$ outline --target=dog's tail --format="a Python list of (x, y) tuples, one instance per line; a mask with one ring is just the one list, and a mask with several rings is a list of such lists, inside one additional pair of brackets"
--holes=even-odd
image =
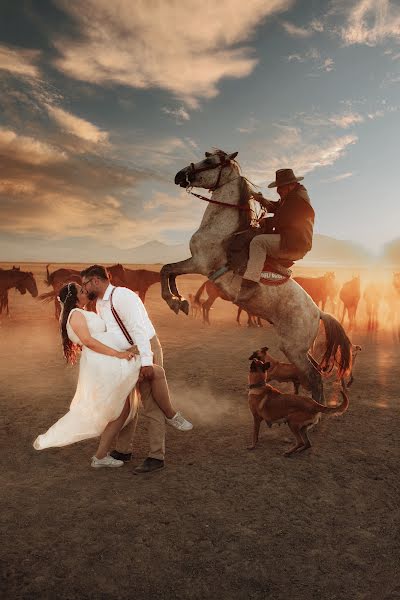
[(338, 377), (340, 378), (347, 374), (351, 371), (352, 361), (352, 345), (344, 329), (337, 319), (331, 315), (321, 311), (320, 318), (324, 324), (326, 336), (326, 349), (319, 366), (321, 370), (328, 373), (332, 371), (333, 367), (336, 366), (338, 370)]
[(340, 404), (333, 407), (326, 406), (324, 405), (320, 405), (320, 412), (322, 413), (339, 416), (346, 412), (349, 406), (349, 398), (344, 389), (341, 389), (340, 391), (344, 400)]

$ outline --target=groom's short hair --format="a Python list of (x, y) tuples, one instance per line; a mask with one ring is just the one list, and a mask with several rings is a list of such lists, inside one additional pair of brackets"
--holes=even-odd
[(93, 265), (83, 270), (80, 274), (82, 278), (85, 277), (97, 277), (104, 280), (108, 280), (108, 276), (105, 267), (104, 267), (100, 265)]

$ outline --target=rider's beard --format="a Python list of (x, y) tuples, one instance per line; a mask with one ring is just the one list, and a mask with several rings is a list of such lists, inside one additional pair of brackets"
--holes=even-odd
[(88, 292), (87, 296), (90, 301), (96, 300), (98, 297), (98, 293), (94, 291), (90, 291), (92, 292)]

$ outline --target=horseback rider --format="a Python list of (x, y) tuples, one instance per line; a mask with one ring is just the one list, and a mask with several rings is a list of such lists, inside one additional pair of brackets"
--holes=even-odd
[(273, 213), (274, 217), (268, 217), (261, 220), (260, 227), (263, 232), (255, 236), (250, 243), (249, 258), (237, 300), (237, 304), (250, 299), (258, 288), (266, 257), (271, 257), (277, 262), (293, 262), (302, 258), (311, 250), (315, 214), (305, 187), (299, 183), (304, 178), (295, 176), (292, 169), (281, 169), (276, 172), (276, 180), (269, 184), (268, 188), (276, 188), (281, 200), (274, 202), (264, 198), (260, 192), (253, 196), (269, 213)]

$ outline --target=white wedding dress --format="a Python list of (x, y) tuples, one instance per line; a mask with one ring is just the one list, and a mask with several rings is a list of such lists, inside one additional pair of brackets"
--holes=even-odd
[[(126, 399), (130, 394), (131, 406), (130, 414), (125, 424), (135, 416), (138, 402), (135, 388), (141, 365), (140, 356), (136, 357), (130, 361), (101, 354), (93, 351), (83, 345), (80, 358), (79, 375), (76, 392), (70, 406), (69, 412), (62, 417), (45, 433), (37, 437), (33, 444), (35, 450), (68, 445), (82, 440), (100, 436), (109, 422), (115, 420), (121, 413)], [(69, 339), (74, 343), (82, 344), (72, 329), (69, 320), (74, 311), (80, 311), (85, 317), (90, 333), (93, 337), (106, 345), (118, 350), (123, 350), (119, 337), (112, 332), (107, 332), (105, 322), (95, 313), (76, 308), (70, 312), (67, 324), (67, 331)]]

